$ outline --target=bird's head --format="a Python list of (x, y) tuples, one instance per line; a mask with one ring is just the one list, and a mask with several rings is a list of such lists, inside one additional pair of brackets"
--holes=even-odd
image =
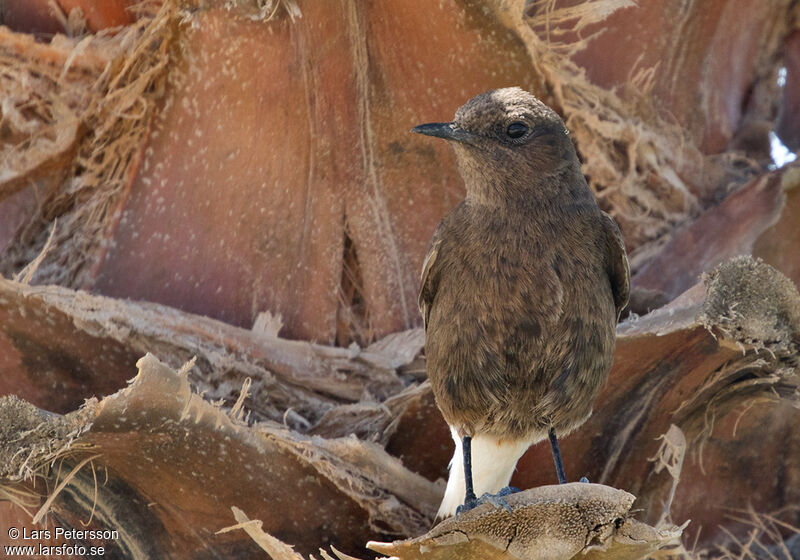
[(486, 190), (502, 185), (508, 190), (529, 190), (557, 175), (567, 168), (579, 169), (577, 157), (566, 128), (558, 114), (531, 94), (518, 87), (488, 91), (472, 98), (457, 111), (453, 122), (424, 124), (413, 128), (415, 132), (452, 141), (469, 195), (478, 196), (490, 194)]

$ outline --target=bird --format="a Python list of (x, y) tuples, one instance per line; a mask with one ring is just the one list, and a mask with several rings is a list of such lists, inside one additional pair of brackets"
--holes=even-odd
[(442, 219), (433, 235), (423, 264), (418, 302), (424, 325), (427, 370), (434, 397), (456, 443), (446, 488), (437, 518), (449, 517), (487, 501), (508, 506), (503, 496), (517, 490), (507, 487), (520, 457), (532, 445), (549, 437), (559, 484), (567, 482), (557, 441), (585, 422), (612, 366), (617, 321), (629, 298), (630, 274), (623, 238), (613, 218), (601, 210), (583, 174), (574, 145), (561, 116), (529, 92), (515, 87), (492, 90), (475, 96), (458, 109), (452, 122), (427, 123), (414, 127), (411, 132), (444, 139), (453, 146), (466, 197)]

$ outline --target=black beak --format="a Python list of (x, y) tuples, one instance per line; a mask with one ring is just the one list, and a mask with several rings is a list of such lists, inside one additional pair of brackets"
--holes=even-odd
[(469, 143), (472, 139), (472, 135), (468, 132), (458, 126), (454, 123), (431, 123), (419, 125), (411, 129), (411, 132), (432, 136), (455, 141)]

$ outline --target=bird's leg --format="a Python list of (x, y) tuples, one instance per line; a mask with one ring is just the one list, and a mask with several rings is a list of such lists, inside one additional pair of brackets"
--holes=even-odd
[(463, 453), (464, 457), (463, 461), (465, 474), (466, 491), (465, 500), (465, 504), (471, 504), (477, 501), (473, 486), (472, 468), (471, 459), (471, 436), (463, 436)]
[(465, 436), (462, 438), (463, 458), (466, 491), (464, 505), (457, 507), (457, 514), (467, 511), (475, 507), (479, 503), (474, 492), (473, 483), (471, 463), (471, 436)]
[(463, 513), (485, 503), (490, 503), (498, 508), (502, 507), (510, 513), (512, 512), (511, 508), (504, 497), (520, 491), (519, 489), (509, 486), (502, 489), (496, 494), (485, 493), (478, 499), (474, 491), (472, 472), (471, 465), (472, 461), (471, 450), (471, 436), (465, 436), (462, 440), (463, 456), (466, 492), (464, 504), (458, 507), (456, 511), (456, 515)]
[(549, 431), (549, 436), (559, 484), (566, 484), (566, 478), (562, 460), (557, 437), (554, 429), (552, 426)]

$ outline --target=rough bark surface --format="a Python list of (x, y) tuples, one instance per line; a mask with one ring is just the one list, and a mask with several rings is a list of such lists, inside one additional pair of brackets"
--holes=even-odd
[(629, 512), (635, 498), (626, 492), (596, 484), (571, 483), (566, 485), (544, 486), (507, 497), (508, 509), (486, 504), (459, 517), (446, 520), (421, 537), (393, 543), (368, 543), (368, 548), (401, 560), (465, 558), (470, 559), (508, 559), (531, 560), (582, 557), (623, 559), (645, 557), (664, 547), (677, 544), (681, 531), (678, 527), (660, 531), (629, 518)]

